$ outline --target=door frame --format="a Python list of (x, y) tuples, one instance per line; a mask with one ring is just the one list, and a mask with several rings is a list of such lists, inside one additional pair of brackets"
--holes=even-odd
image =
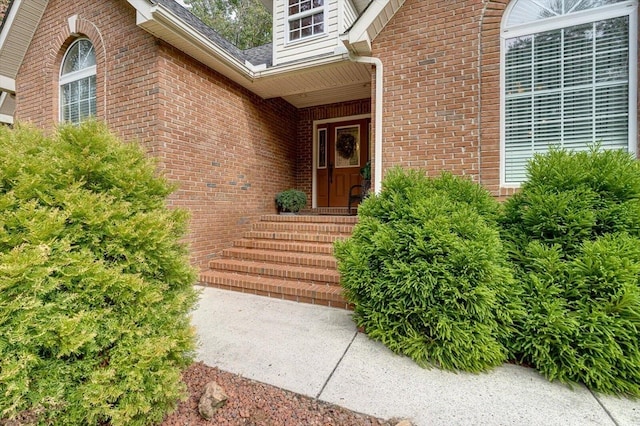
[[(346, 116), (320, 120), (314, 120), (312, 128), (312, 138), (313, 142), (312, 147), (312, 202), (312, 208), (317, 208), (317, 176), (318, 154), (318, 126), (330, 123), (344, 122), (352, 120), (371, 119), (371, 114), (359, 114), (361, 115)], [(369, 147), (369, 157), (372, 158), (372, 144), (370, 140)], [(371, 132), (369, 132), (369, 140), (371, 137)]]

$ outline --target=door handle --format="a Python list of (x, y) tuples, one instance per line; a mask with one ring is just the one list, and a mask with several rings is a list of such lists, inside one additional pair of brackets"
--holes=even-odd
[(332, 184), (333, 180), (333, 163), (329, 163), (329, 183)]

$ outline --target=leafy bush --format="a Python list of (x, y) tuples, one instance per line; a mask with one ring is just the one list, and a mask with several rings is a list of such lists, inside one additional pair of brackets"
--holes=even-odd
[(335, 250), (346, 298), (354, 304), (354, 318), (359, 326), (363, 326), (370, 337), (379, 340), (394, 351), (406, 354), (422, 365), (436, 364), (445, 369), (479, 371), (498, 365), (507, 359), (506, 340), (510, 338), (513, 319), (520, 311), (518, 293), (503, 251), (496, 222), (498, 209), (497, 202), (483, 189), (469, 181), (446, 174), (432, 180), (417, 172), (395, 169), (386, 174), (381, 194), (368, 197), (359, 208), (359, 221), (351, 238), (335, 244)]
[(305, 193), (301, 191), (293, 189), (288, 189), (277, 194), (275, 199), (278, 207), (280, 211), (287, 212), (291, 212), (295, 213), (299, 211), (306, 206), (307, 202), (307, 197)]
[(640, 346), (637, 338), (640, 324), (640, 169), (636, 159), (622, 151), (597, 151), (597, 147), (587, 152), (572, 153), (564, 150), (553, 150), (546, 155), (535, 157), (529, 167), (529, 179), (518, 194), (504, 203), (504, 236), (516, 267), (517, 277), (524, 285), (523, 298), (528, 314), (517, 323), (519, 330), (511, 348), (521, 359), (537, 368), (548, 377), (566, 382), (582, 382), (594, 390), (610, 393), (622, 393), (640, 396)]
[(122, 144), (97, 123), (88, 123), (78, 127), (63, 126), (50, 138), (30, 128), (0, 129), (0, 418), (36, 418), (41, 424), (150, 424), (160, 421), (185, 393), (179, 373), (193, 358), (194, 338), (187, 315), (197, 298), (192, 288), (196, 274), (188, 264), (185, 247), (179, 241), (187, 225), (184, 211), (166, 209), (165, 200), (172, 189), (164, 180), (155, 176), (155, 168), (135, 144)]
[(505, 229), (504, 236), (511, 244), (511, 248), (517, 251), (524, 249), (530, 241), (538, 240), (560, 245), (564, 253), (571, 254), (578, 250), (585, 239), (592, 240), (598, 236), (621, 231), (640, 237), (640, 165), (631, 155), (619, 150), (599, 151), (597, 146), (588, 151), (578, 152), (556, 149), (534, 158), (528, 168), (528, 179), (522, 186), (521, 191), (505, 202), (505, 212), (502, 222)]

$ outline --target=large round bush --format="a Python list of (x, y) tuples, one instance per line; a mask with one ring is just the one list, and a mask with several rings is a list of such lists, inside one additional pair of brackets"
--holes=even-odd
[(511, 336), (513, 316), (520, 312), (517, 290), (500, 241), (496, 221), (498, 205), (487, 192), (472, 182), (446, 174), (432, 180), (418, 172), (395, 169), (386, 174), (381, 194), (368, 197), (359, 208), (359, 220), (350, 239), (336, 243), (335, 250), (346, 298), (355, 305), (355, 320), (373, 338), (381, 341), (391, 349), (409, 356), (422, 365), (434, 364), (450, 370), (484, 371), (507, 360), (506, 340)]
[(137, 145), (120, 143), (100, 124), (88, 123), (78, 127), (64, 125), (49, 138), (30, 128), (0, 129), (0, 417), (33, 423), (92, 425), (98, 424), (127, 425), (158, 423), (184, 393), (184, 387), (180, 380), (181, 369), (191, 362), (195, 341), (187, 316), (196, 299), (193, 286), (195, 275), (187, 260), (185, 247), (179, 240), (186, 230), (185, 212), (165, 208), (165, 199), (172, 190), (166, 181), (156, 176), (155, 168)]
[(532, 365), (550, 378), (568, 382), (582, 382), (594, 390), (610, 393), (621, 393), (640, 396), (640, 348), (638, 331), (640, 327), (640, 190), (640, 166), (633, 157), (621, 151), (599, 151), (594, 149), (584, 152), (553, 150), (545, 155), (536, 156), (529, 166), (529, 178), (518, 194), (506, 202), (503, 220), (504, 230), (503, 235), (516, 267), (517, 278), (524, 287), (523, 299), (528, 313), (517, 324), (519, 331), (512, 343), (512, 351), (525, 362)]

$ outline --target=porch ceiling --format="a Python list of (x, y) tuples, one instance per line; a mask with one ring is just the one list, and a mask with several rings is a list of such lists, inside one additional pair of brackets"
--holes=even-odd
[(277, 73), (254, 80), (251, 90), (265, 99), (277, 97), (281, 97), (298, 108), (366, 98), (371, 98), (371, 70), (369, 65), (342, 60), (338, 62), (321, 67), (308, 68), (302, 71), (298, 70), (287, 73)]

